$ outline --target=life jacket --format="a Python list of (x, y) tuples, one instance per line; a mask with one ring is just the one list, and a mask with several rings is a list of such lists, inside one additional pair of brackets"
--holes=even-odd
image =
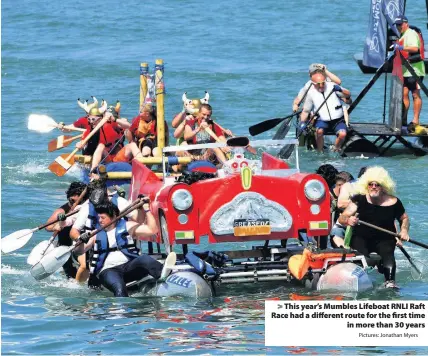
[[(400, 51), (404, 58), (406, 58), (409, 62), (410, 63), (416, 63), (421, 61), (424, 60), (424, 42), (422, 34), (422, 31), (417, 27), (409, 24), (409, 28), (417, 33), (419, 38), (419, 52), (411, 55), (406, 51)], [(399, 39), (398, 43), (403, 46), (404, 46), (404, 38), (403, 36)]]
[(117, 138), (113, 142), (109, 142), (108, 143), (106, 135), (104, 126), (100, 130), (100, 134), (103, 135), (104, 139), (107, 143), (105, 145), (106, 149), (108, 152), (108, 156), (105, 161), (107, 163), (111, 162), (111, 159), (122, 149), (124, 145), (124, 141), (125, 137), (124, 137), (122, 128), (117, 124), (115, 123), (108, 123), (105, 125), (111, 125), (111, 130), (117, 134)]
[(109, 252), (120, 250), (124, 255), (132, 260), (139, 257), (139, 251), (134, 240), (130, 237), (126, 227), (126, 220), (122, 218), (116, 225), (115, 231), (116, 247), (110, 249), (109, 245), (107, 233), (103, 230), (96, 235), (96, 239), (90, 261), (90, 273), (96, 275), (97, 275), (102, 268), (104, 264)]
[(144, 119), (140, 118), (139, 121), (137, 129), (134, 132), (135, 136), (139, 139), (154, 138), (156, 137), (156, 120), (151, 120), (150, 122), (146, 122)]
[[(327, 101), (321, 108), (318, 112), (321, 121), (330, 121), (339, 119), (344, 117), (342, 105), (337, 95), (334, 94), (330, 95)], [(319, 92), (313, 85), (310, 89), (308, 94), (311, 97), (314, 104), (314, 110), (316, 111), (323, 103), (333, 89), (335, 83), (329, 82), (325, 82), (325, 88), (323, 93)]]
[[(95, 229), (99, 226), (98, 221), (98, 216), (95, 210), (95, 208), (93, 204), (89, 201), (88, 200), (89, 208), (89, 212), (84, 229), (86, 230), (84, 231), (91, 231)], [(119, 196), (116, 191), (111, 197), (111, 203), (113, 203), (117, 208), (118, 206), (118, 200)]]
[(296, 279), (301, 280), (305, 276), (309, 269), (319, 269), (323, 268), (324, 262), (326, 259), (335, 258), (343, 258), (344, 260), (348, 257), (354, 257), (356, 253), (352, 252), (344, 252), (342, 253), (333, 251), (313, 252), (306, 248), (305, 248), (302, 254), (298, 254), (291, 256), (288, 262), (289, 271)]
[[(188, 143), (193, 144), (194, 144), (212, 143), (216, 141), (204, 130), (200, 130), (190, 141), (189, 139)], [(194, 131), (196, 128), (196, 124), (198, 123), (197, 119), (193, 119), (189, 120), (188, 124)], [(214, 123), (209, 125), (209, 126), (213, 132), (215, 132)]]

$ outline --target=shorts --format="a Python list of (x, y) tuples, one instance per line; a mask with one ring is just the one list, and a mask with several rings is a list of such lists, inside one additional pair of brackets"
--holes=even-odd
[[(420, 87), (416, 80), (413, 76), (409, 77), (404, 77), (404, 87), (408, 88), (410, 92), (411, 91), (412, 92), (416, 90), (420, 89)], [(419, 80), (423, 81), (424, 77), (422, 76), (418, 78), (421, 79)]]
[(339, 237), (344, 238), (345, 236), (346, 227), (343, 226), (336, 223), (332, 228), (330, 232), (330, 235), (334, 236), (338, 236)]
[(338, 119), (329, 121), (325, 121), (318, 119), (316, 120), (315, 125), (314, 125), (316, 129), (323, 129), (325, 133), (327, 131), (333, 132), (337, 135), (339, 131), (343, 131), (347, 132), (347, 127), (345, 122), (343, 118)]
[(157, 142), (156, 138), (144, 138), (146, 139), (141, 139), (139, 145), (141, 151), (144, 147), (149, 147), (151, 150), (157, 146)]

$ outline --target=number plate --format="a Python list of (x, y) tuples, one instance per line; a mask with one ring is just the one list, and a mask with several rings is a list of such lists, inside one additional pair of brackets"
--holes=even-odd
[(269, 219), (235, 219), (233, 227), (234, 227), (234, 236), (242, 236), (263, 235), (269, 235), (271, 232), (270, 222)]

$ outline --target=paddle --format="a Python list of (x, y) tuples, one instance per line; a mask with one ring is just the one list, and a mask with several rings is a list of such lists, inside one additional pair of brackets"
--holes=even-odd
[(414, 260), (408, 253), (404, 248), (403, 246), (399, 245), (398, 246), (401, 251), (405, 256), (409, 262), (412, 268), (411, 271), (412, 278), (417, 280), (422, 278), (422, 274), (425, 268), (424, 269), (424, 264), (419, 261)]
[[(59, 232), (60, 231), (55, 231), (49, 240), (40, 242), (39, 244), (34, 247), (27, 259), (27, 264), (33, 265), (40, 261), (43, 256), (49, 251), (50, 252), (53, 248), (52, 244)], [(85, 196), (87, 192), (88, 188), (86, 186), (77, 199), (70, 208), (70, 211), (73, 211), (80, 203)]]
[[(366, 222), (359, 220), (360, 223), (364, 225), (368, 226), (383, 232), (387, 233), (396, 237), (400, 237), (399, 236), (398, 234), (382, 228), (376, 226)], [(407, 241), (418, 246), (428, 249), (428, 245), (425, 244), (421, 242), (417, 241), (413, 239), (410, 239)]]
[(27, 264), (31, 265), (32, 266), (39, 262), (46, 253), (52, 251), (55, 247), (52, 243), (57, 235), (58, 234), (54, 233), (49, 240), (44, 240), (42, 241), (33, 248), (31, 252), (27, 258)]
[[(61, 128), (61, 125), (55, 122), (55, 120), (48, 116), (47, 115), (31, 114), (28, 119), (28, 129), (42, 133), (47, 133), (51, 131), (55, 128)], [(86, 129), (78, 128), (68, 127), (69, 130), (79, 131), (84, 132), (85, 130)]]
[[(412, 276), (415, 279), (420, 279), (423, 271), (425, 268), (423, 263), (419, 261), (417, 261), (411, 258), (411, 257), (404, 248), (403, 246), (399, 245), (398, 246), (401, 251), (405, 256), (407, 258), (413, 269), (411, 270)], [(366, 222), (361, 220), (359, 220), (359, 224), (361, 224), (372, 228), (382, 232), (387, 233), (397, 238), (400, 238), (400, 235), (391, 231)]]
[(302, 110), (300, 110), (292, 114), (282, 118), (277, 118), (269, 119), (249, 127), (249, 131), (250, 135), (255, 136), (259, 134), (269, 130), (275, 127), (279, 124), (285, 120), (289, 119), (289, 122), (295, 116), (300, 114)]
[[(217, 142), (222, 142), (218, 136), (212, 131), (210, 127), (207, 127), (203, 129)], [(230, 159), (231, 153), (229, 152), (225, 153), (226, 159)]]
[(51, 140), (48, 144), (48, 152), (52, 152), (59, 149), (69, 146), (73, 141), (78, 139), (82, 137), (84, 135), (82, 134), (75, 136), (68, 136), (62, 135), (55, 139)]
[[(332, 90), (318, 108), (304, 127), (304, 128), (300, 129), (296, 136), (297, 140), (301, 136), (308, 126), (312, 124), (321, 108), (322, 108), (329, 98), (329, 97), (336, 91)], [(283, 159), (289, 159), (289, 158), (294, 150), (294, 145), (285, 145), (280, 151), (278, 156)]]
[[(292, 119), (292, 116), (291, 118), (284, 122), (277, 131), (274, 136), (273, 139), (284, 139), (287, 134), (288, 133), (291, 126), (290, 123)], [(301, 99), (299, 101), (297, 107), (298, 105), (298, 109), (305, 99), (310, 89), (313, 85), (313, 82), (311, 82)], [(280, 156), (284, 149), (285, 150), (288, 145), (286, 145), (281, 149), (280, 154)]]
[(407, 241), (418, 246), (422, 247), (426, 249), (428, 249), (428, 245), (425, 244), (421, 242), (411, 239), (408, 240), (410, 241)]
[[(4, 253), (9, 253), (21, 248), (26, 245), (31, 238), (34, 232), (41, 230), (59, 221), (58, 219), (54, 220), (54, 221), (44, 224), (32, 229), (26, 229), (20, 230), (8, 235), (1, 239), (1, 251)], [(77, 213), (77, 211), (73, 211), (65, 215), (68, 217), (72, 215)]]
[[(71, 168), (75, 161), (74, 158), (75, 154), (79, 151), (79, 148), (75, 148), (70, 154), (64, 154), (59, 156), (52, 162), (48, 168), (53, 173), (58, 176), (62, 176), (66, 174), (69, 169)], [(103, 125), (108, 121), (108, 117), (104, 117), (97, 125), (88, 135), (82, 142), (82, 145), (86, 144), (89, 140), (96, 132), (100, 130)]]
[[(47, 254), (37, 263), (31, 268), (30, 272), (33, 277), (37, 280), (41, 280), (48, 277), (55, 272), (60, 268), (66, 263), (70, 256), (72, 251), (78, 246), (84, 242), (79, 238), (74, 246), (69, 247), (67, 246), (60, 246), (56, 248)], [(115, 223), (120, 219), (128, 214), (132, 211), (140, 207), (145, 203), (144, 198), (140, 198), (135, 201), (131, 204), (121, 213), (108, 224), (102, 228), (97, 229), (89, 234), (89, 238), (93, 237), (101, 231)]]
[[(293, 117), (300, 114), (303, 110), (299, 110), (292, 114), (283, 118), (277, 118), (266, 120), (258, 124), (254, 125), (249, 128), (249, 131), (252, 136), (255, 136), (259, 134), (269, 130), (275, 127), (283, 121), (288, 119), (278, 131), (275, 135), (273, 139), (283, 139), (288, 132), (290, 127), (290, 123)], [(298, 105), (299, 107), (306, 97), (309, 91), (313, 84), (312, 81), (299, 102)], [(275, 137), (278, 135), (283, 137)]]

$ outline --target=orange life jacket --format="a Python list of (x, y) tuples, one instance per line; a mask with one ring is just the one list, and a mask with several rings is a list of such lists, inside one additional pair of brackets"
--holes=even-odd
[(153, 120), (149, 122), (144, 121), (146, 120), (140, 119), (137, 129), (135, 130), (135, 134), (139, 139), (144, 138), (152, 138), (156, 137), (156, 122), (157, 121)]

